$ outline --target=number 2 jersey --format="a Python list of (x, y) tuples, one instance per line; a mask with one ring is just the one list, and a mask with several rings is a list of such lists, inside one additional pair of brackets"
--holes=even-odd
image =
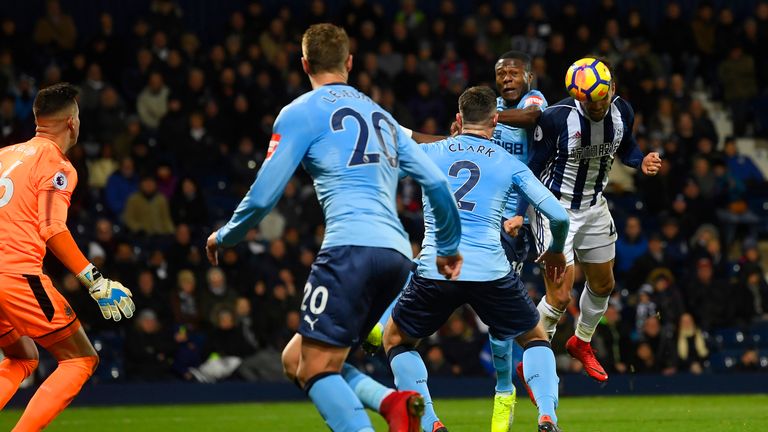
[(3, 238), (0, 242), (0, 273), (27, 274), (35, 275), (42, 273), (42, 262), (46, 252), (46, 242), (53, 236), (66, 230), (66, 219), (72, 193), (77, 183), (77, 173), (73, 166), (55, 143), (47, 138), (35, 137), (29, 141), (0, 149), (0, 234)]
[(435, 223), (442, 232), (436, 244), (441, 255), (454, 255), (458, 249), (461, 229), (455, 203), (448, 189), (445, 177), (412, 139), (403, 133), (397, 122), (384, 110), (367, 96), (347, 84), (328, 84), (302, 95), (282, 110), (275, 122), (267, 156), (254, 183), (228, 223), (218, 231), (219, 245), (227, 246), (238, 242), (252, 226), (260, 221), (274, 205), (300, 162), (313, 178), (318, 199), (324, 211), (326, 226), (322, 249), (337, 246), (361, 246), (391, 248), (410, 258), (413, 250), (396, 213), (396, 190), (401, 170), (415, 179), (425, 189), (425, 194), (439, 209), (435, 211)]
[[(562, 251), (569, 224), (567, 214), (550, 191), (539, 182), (525, 164), (489, 140), (476, 135), (464, 134), (420, 146), (447, 177), (458, 205), (462, 228), (461, 249), (464, 261), (459, 280), (464, 281), (493, 281), (505, 276), (512, 270), (500, 242), (499, 224), (510, 194), (515, 192), (545, 215), (556, 222), (551, 224), (554, 233), (551, 247), (554, 252)], [(424, 212), (425, 234), (421, 253), (417, 261), (417, 274), (424, 278), (440, 280), (444, 278), (438, 273), (435, 263), (435, 240), (436, 228), (433, 207), (424, 199)]]

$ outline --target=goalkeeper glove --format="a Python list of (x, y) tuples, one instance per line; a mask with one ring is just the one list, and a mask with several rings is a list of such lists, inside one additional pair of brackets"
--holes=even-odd
[(77, 275), (78, 280), (88, 289), (91, 296), (98, 303), (104, 318), (116, 321), (120, 321), (122, 317), (121, 313), (127, 318), (131, 318), (135, 311), (135, 305), (131, 297), (132, 295), (129, 289), (125, 288), (121, 283), (104, 278), (99, 271), (93, 264), (89, 264), (86, 268)]

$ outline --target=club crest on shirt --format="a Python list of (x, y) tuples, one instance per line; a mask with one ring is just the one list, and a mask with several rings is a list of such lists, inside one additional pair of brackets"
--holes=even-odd
[(275, 134), (273, 133), (270, 140), (268, 149), (266, 157), (266, 160), (270, 160), (276, 150), (277, 150), (281, 136), (280, 134)]
[(68, 182), (66, 175), (63, 172), (59, 171), (54, 176), (52, 180), (53, 187), (59, 190), (63, 190), (67, 188)]

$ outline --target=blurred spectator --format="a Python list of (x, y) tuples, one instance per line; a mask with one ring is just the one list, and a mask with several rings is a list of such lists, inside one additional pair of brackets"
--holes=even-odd
[(759, 184), (765, 181), (763, 174), (750, 157), (739, 153), (736, 141), (732, 136), (725, 140), (724, 151), (729, 174), (735, 178), (742, 181), (746, 184)]
[(237, 294), (235, 290), (228, 286), (225, 274), (222, 270), (216, 267), (212, 267), (207, 272), (206, 276), (207, 286), (201, 294), (200, 298), (201, 314), (204, 320), (215, 325), (217, 321), (217, 314), (220, 309), (234, 309)]
[(126, 356), (126, 374), (129, 379), (136, 381), (157, 381), (171, 378), (170, 371), (174, 349), (173, 338), (163, 330), (156, 313), (151, 309), (145, 309), (139, 312), (133, 323), (132, 329), (128, 333), (125, 344)]
[(195, 274), (189, 270), (182, 270), (178, 272), (176, 288), (171, 296), (170, 302), (174, 318), (174, 322), (180, 325), (188, 327), (192, 330), (199, 329), (203, 323), (203, 315), (201, 307)]
[(118, 163), (114, 158), (112, 145), (108, 144), (104, 144), (101, 149), (101, 154), (99, 158), (92, 160), (88, 162), (89, 180), (89, 187), (96, 189), (103, 189), (107, 184), (109, 178), (118, 168)]
[(139, 190), (135, 192), (128, 198), (123, 215), (123, 219), (128, 229), (137, 234), (154, 235), (172, 234), (174, 231), (174, 227), (169, 208), (168, 202), (164, 196), (158, 192), (157, 182), (152, 176), (144, 176), (139, 185)]
[(468, 376), (480, 374), (482, 370), (479, 356), (480, 346), (484, 343), (484, 339), (474, 328), (470, 327), (462, 316), (460, 311), (456, 311), (449, 319), (445, 327), (445, 334), (440, 336), (440, 342), (447, 360), (451, 365), (451, 371), (454, 376), (460, 375), (464, 376)]
[(711, 260), (707, 258), (701, 258), (696, 262), (695, 277), (688, 286), (685, 293), (689, 311), (693, 314), (696, 321), (701, 323), (701, 327), (707, 330), (726, 327), (732, 324), (733, 303), (727, 282), (715, 279)]
[(110, 175), (106, 184), (104, 195), (107, 206), (114, 216), (122, 216), (128, 197), (132, 195), (138, 188), (138, 177), (136, 174), (133, 160), (129, 157), (126, 157), (121, 160), (119, 170)]
[(592, 345), (598, 354), (598, 358), (602, 365), (609, 365), (610, 373), (626, 373), (631, 359), (632, 345), (629, 335), (621, 324), (619, 312), (615, 306), (609, 305), (604, 316), (604, 319), (600, 321), (592, 340)]
[(46, 0), (46, 15), (38, 19), (34, 29), (34, 39), (35, 43), (44, 47), (52, 49), (55, 52), (64, 51), (68, 51), (74, 48), (77, 37), (77, 30), (74, 21), (71, 16), (62, 12), (59, 0)]
[(692, 315), (687, 313), (681, 316), (678, 328), (677, 343), (677, 371), (689, 372), (698, 375), (704, 371), (704, 363), (707, 361), (709, 354), (706, 341), (701, 330), (697, 327)]
[(632, 267), (637, 259), (647, 251), (648, 243), (642, 233), (642, 229), (640, 219), (634, 215), (627, 218), (623, 236), (619, 237), (616, 243), (616, 261), (615, 270), (617, 277), (623, 277)]
[(160, 124), (160, 122), (168, 109), (168, 97), (170, 92), (167, 86), (165, 86), (162, 74), (158, 72), (151, 72), (149, 75), (147, 85), (138, 96), (136, 108), (138, 114), (144, 126), (151, 130), (156, 130)]
[(11, 96), (7, 95), (0, 100), (0, 148), (23, 141), (24, 137), (21, 123), (16, 116), (14, 99)]
[(746, 124), (751, 113), (751, 104), (758, 92), (754, 61), (752, 57), (744, 52), (740, 45), (731, 46), (727, 59), (720, 64), (718, 71), (719, 76), (723, 85), (723, 95), (725, 102), (729, 104), (730, 111), (732, 116), (734, 133), (742, 136), (746, 130)]

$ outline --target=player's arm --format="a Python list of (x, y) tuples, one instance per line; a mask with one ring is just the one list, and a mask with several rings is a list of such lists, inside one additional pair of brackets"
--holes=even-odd
[(545, 264), (547, 276), (554, 281), (559, 281), (565, 270), (565, 259), (563, 251), (569, 228), (569, 216), (558, 200), (533, 174), (530, 170), (523, 166), (515, 172), (512, 179), (514, 186), (524, 200), (534, 206), (536, 210), (549, 219), (549, 228), (553, 237), (547, 250), (536, 260)]
[(442, 140), (446, 138), (445, 136), (427, 134), (411, 130), (401, 125), (400, 127), (404, 134), (413, 139), (416, 143), (423, 144), (430, 143)]
[(118, 282), (104, 278), (95, 266), (91, 264), (79, 249), (66, 225), (66, 218), (72, 192), (76, 182), (76, 175), (73, 170), (64, 169), (52, 175), (45, 175), (39, 180), (38, 189), (38, 219), (39, 234), (45, 240), (47, 246), (69, 271), (75, 274), (82, 284), (88, 289), (90, 294), (98, 303), (104, 318), (119, 321), (123, 315), (127, 318), (131, 318), (135, 310), (135, 305), (131, 298), (131, 292)]
[(424, 193), (432, 206), (435, 219), (438, 262), (438, 271), (448, 278), (454, 279), (459, 276), (461, 265), (463, 260), (458, 250), (461, 237), (461, 224), (457, 206), (447, 180), (439, 169), (418, 146), (415, 142), (401, 131), (399, 139), (398, 153), (401, 169), (416, 180), (422, 187)]
[(309, 118), (290, 106), (280, 114), (275, 122), (268, 155), (251, 187), (236, 209), (228, 223), (213, 233), (208, 239), (206, 246), (208, 257), (212, 264), (217, 265), (217, 248), (221, 246), (225, 247), (234, 245), (243, 239), (248, 231), (268, 214), (276, 204), (293, 174), (303, 158), (313, 138), (311, 134), (313, 129)]
[(655, 152), (651, 152), (646, 155), (643, 155), (632, 132), (634, 123), (634, 112), (631, 106), (623, 99), (618, 102), (618, 106), (622, 117), (626, 124), (625, 132), (620, 143), (617, 154), (624, 165), (634, 168), (640, 168), (645, 175), (656, 175), (661, 167), (661, 159), (659, 153)]
[(540, 117), (542, 112), (547, 106), (546, 100), (539, 92), (525, 94), (523, 98), (522, 103), (523, 108), (513, 108), (500, 111), (498, 120), (500, 123), (519, 128), (530, 129), (535, 127)]

